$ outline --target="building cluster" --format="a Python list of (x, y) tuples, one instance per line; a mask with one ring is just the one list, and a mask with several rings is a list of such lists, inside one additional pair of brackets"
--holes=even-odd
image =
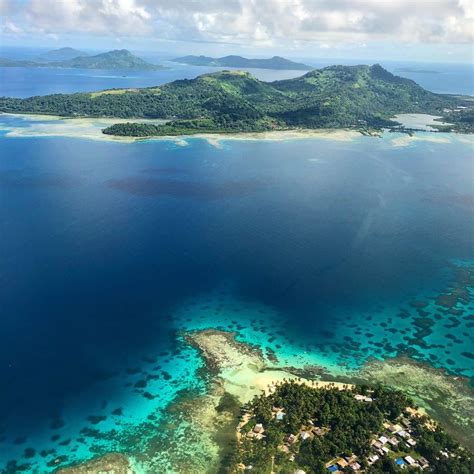
[[(350, 472), (364, 472), (364, 466), (372, 465), (385, 457), (391, 458), (400, 469), (407, 469), (430, 470), (430, 462), (416, 451), (417, 441), (411, 425), (414, 417), (420, 416), (416, 410), (407, 408), (407, 417), (403, 416), (394, 424), (387, 422), (383, 422), (383, 430), (375, 435), (370, 442), (370, 453), (366, 456), (357, 456), (353, 454), (332, 459), (325, 464), (328, 473), (339, 474)], [(297, 453), (299, 444), (311, 439), (316, 436), (324, 436), (330, 429), (326, 427), (318, 426), (314, 421), (309, 420), (306, 425), (301, 427), (296, 433), (287, 433), (283, 439), (283, 443), (278, 447), (281, 451), (287, 453), (290, 461), (294, 461)], [(265, 438), (265, 428), (262, 423), (257, 423), (252, 429), (244, 435), (251, 439), (258, 440)], [(272, 407), (273, 418), (278, 421), (284, 421), (286, 414), (283, 408)], [(355, 398), (363, 403), (369, 403), (374, 400), (368, 396), (356, 394)], [(293, 474), (307, 474), (301, 469), (296, 469)], [(450, 457), (449, 453), (441, 451), (440, 456)], [(252, 466), (241, 466), (247, 471), (252, 471)], [(427, 427), (434, 429), (430, 423)]]

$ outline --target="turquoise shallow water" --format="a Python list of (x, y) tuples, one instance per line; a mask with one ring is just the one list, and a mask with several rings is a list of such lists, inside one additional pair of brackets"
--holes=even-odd
[[(386, 134), (381, 138), (358, 137), (350, 141), (318, 139), (272, 141), (224, 141), (219, 148), (199, 138), (179, 143), (154, 141), (126, 144), (60, 137), (1, 137), (0, 182), (0, 290), (3, 295), (0, 370), (5, 389), (0, 394), (0, 464), (9, 473), (22, 466), (25, 472), (47, 472), (58, 465), (114, 450), (151, 457), (150, 446), (172, 446), (170, 439), (186, 427), (162, 425), (173, 417), (166, 409), (178, 395), (203, 393), (205, 384), (198, 374), (202, 363), (195, 350), (183, 345), (180, 331), (213, 327), (236, 331), (240, 340), (273, 350), (283, 365), (317, 364), (335, 372), (360, 367), (368, 357), (387, 358), (402, 352), (462, 376), (473, 376), (472, 352), (472, 292), (473, 238), (472, 142), (468, 136), (420, 134), (414, 142), (399, 134)], [(463, 296), (447, 305), (438, 297), (455, 291)], [(2, 117), (4, 133), (19, 124), (14, 118)]]

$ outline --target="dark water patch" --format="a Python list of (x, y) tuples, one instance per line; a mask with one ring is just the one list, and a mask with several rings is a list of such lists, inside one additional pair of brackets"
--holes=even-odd
[(56, 451), (54, 448), (50, 448), (52, 449), (42, 450), (41, 449), (40, 453), (39, 453), (41, 457), (45, 458), (49, 456), (55, 455)]
[(147, 385), (147, 381), (143, 379), (139, 379), (134, 385), (135, 388), (145, 388)]
[(17, 460), (11, 460), (7, 462), (4, 470), (2, 470), (2, 473), (7, 474), (15, 474), (19, 472), (31, 472), (31, 464), (27, 463), (19, 464)]
[(36, 451), (34, 448), (30, 447), (26, 448), (25, 448), (23, 456), (24, 458), (28, 459), (32, 458), (36, 456)]
[(171, 380), (172, 378), (171, 374), (169, 372), (162, 370), (161, 373), (165, 381), (166, 380)]
[(412, 307), (417, 309), (424, 308), (429, 305), (428, 304), (428, 303), (424, 301), (417, 300), (410, 303), (410, 304)]
[(261, 182), (255, 181), (231, 181), (215, 183), (210, 182), (180, 181), (134, 177), (125, 178), (107, 181), (106, 185), (111, 188), (138, 196), (156, 196), (165, 195), (178, 198), (201, 199), (209, 200), (231, 198), (242, 197), (260, 190), (264, 186)]
[(98, 439), (103, 439), (103, 435), (101, 431), (97, 429), (95, 429), (88, 427), (83, 427), (80, 431), (81, 434), (87, 437), (90, 437)]
[(95, 425), (101, 422), (106, 420), (106, 416), (102, 415), (89, 415), (87, 418), (87, 419), (91, 424)]

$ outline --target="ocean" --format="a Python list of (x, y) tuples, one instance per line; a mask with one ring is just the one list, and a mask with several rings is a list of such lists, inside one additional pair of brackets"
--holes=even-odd
[[(167, 408), (178, 397), (205, 392), (206, 384), (199, 374), (203, 363), (198, 353), (181, 339), (183, 331), (212, 327), (236, 331), (242, 341), (270, 348), (286, 365), (314, 364), (332, 370), (357, 369), (370, 357), (382, 359), (402, 353), (455, 374), (472, 378), (472, 301), (443, 304), (442, 297), (453, 287), (472, 295), (471, 283), (462, 270), (474, 270), (472, 165), (473, 145), (472, 136), (422, 133), (413, 138), (389, 132), (380, 137), (313, 138), (277, 141), (184, 139), (180, 141), (148, 140), (132, 143), (92, 140), (70, 136), (34, 136), (37, 122), (4, 115), (0, 119), (0, 293), (1, 297), (0, 366), (0, 468), (5, 472), (49, 472), (56, 467), (113, 450), (139, 456), (145, 466), (153, 426), (164, 426), (159, 448), (173, 454), (172, 434), (179, 430)], [(37, 82), (37, 74), (49, 74), (47, 70), (20, 71), (32, 81), (26, 86), (8, 79), (16, 71), (3, 71), (2, 95), (41, 94), (58, 79), (57, 71)], [(95, 88), (78, 73), (64, 87)], [(11, 136), (16, 127), (34, 130), (30, 135)]]

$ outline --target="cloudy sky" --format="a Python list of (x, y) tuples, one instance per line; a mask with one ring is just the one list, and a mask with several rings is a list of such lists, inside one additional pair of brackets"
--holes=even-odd
[(66, 45), (80, 48), (100, 50), (118, 48), (173, 54), (177, 53), (221, 55), (234, 53), (257, 57), (279, 54), (297, 58), (339, 58), (465, 62), (473, 61), (474, 18), (474, 0), (0, 0), (1, 28), (1, 41), (4, 46), (16, 45), (57, 47)]

